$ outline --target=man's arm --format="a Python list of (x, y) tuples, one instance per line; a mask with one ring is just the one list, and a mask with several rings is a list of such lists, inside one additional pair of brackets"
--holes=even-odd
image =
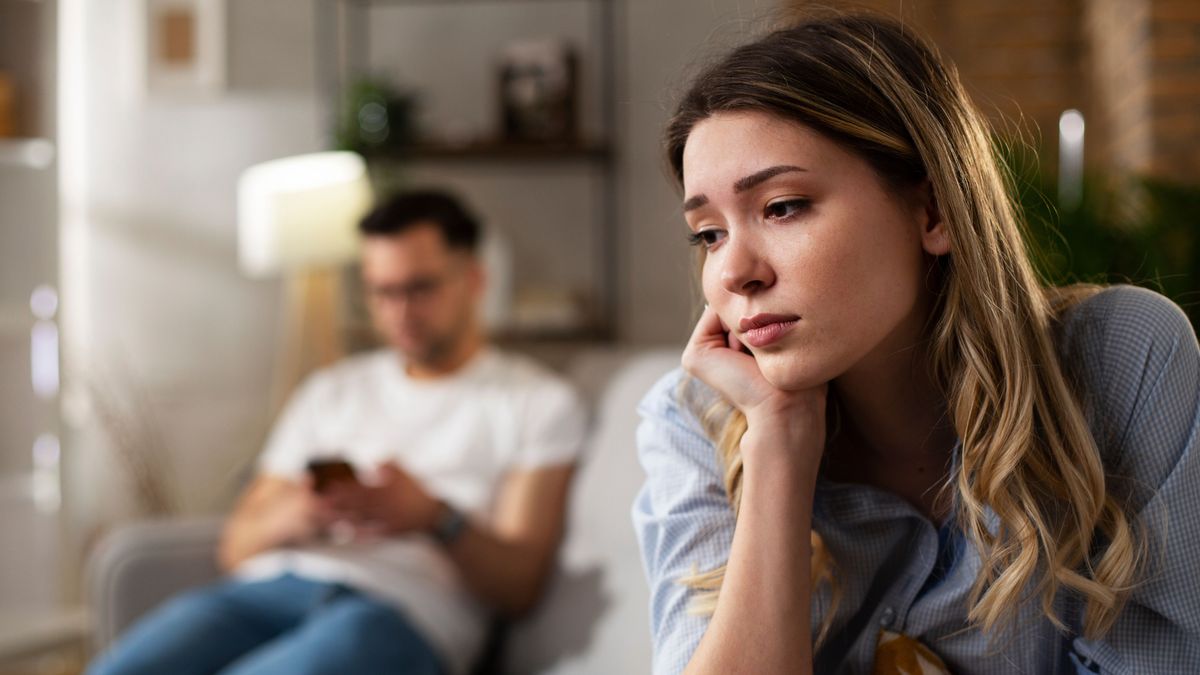
[(257, 476), (244, 492), (224, 528), (218, 550), (218, 564), (225, 572), (230, 572), (242, 562), (261, 552), (289, 544), (312, 540), (328, 522), (329, 516), (319, 499), (307, 485), (270, 475)]
[(491, 524), (470, 522), (460, 536), (445, 548), (460, 570), (468, 586), (479, 598), (507, 616), (524, 614), (535, 606), (552, 569), (564, 530), (568, 490), (574, 465), (513, 471), (504, 480)]
[[(444, 548), (475, 596), (498, 612), (508, 616), (520, 615), (533, 607), (539, 597), (563, 534), (568, 489), (574, 466), (570, 464), (534, 469), (517, 469), (510, 472), (501, 483), (497, 500), (489, 522), (467, 521), (465, 528)], [(401, 536), (416, 532), (432, 533), (449, 508), (423, 488), (420, 482), (395, 464), (388, 464), (379, 469), (375, 480), (366, 485), (344, 483), (331, 488), (327, 493), (329, 507), (334, 513), (347, 514), (365, 535)]]

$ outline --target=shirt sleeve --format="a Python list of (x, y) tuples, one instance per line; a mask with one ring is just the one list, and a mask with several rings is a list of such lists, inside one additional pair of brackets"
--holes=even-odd
[(298, 482), (302, 480), (307, 469), (308, 462), (317, 453), (318, 437), (317, 423), (322, 397), (322, 374), (318, 373), (309, 376), (293, 394), (274, 425), (265, 448), (258, 460), (259, 474), (279, 477)]
[(671, 675), (683, 671), (707, 628), (708, 618), (688, 613), (695, 592), (678, 581), (685, 576), (714, 569), (727, 561), (736, 520), (728, 503), (715, 450), (692, 411), (678, 402), (677, 393), (683, 374), (677, 370), (660, 380), (638, 406), (642, 420), (636, 433), (639, 458), (647, 478), (634, 503), (632, 515), (651, 595), (650, 618), (653, 648), (653, 672), (657, 675)]
[(1109, 634), (1097, 641), (1074, 639), (1072, 658), (1079, 673), (1135, 673), (1200, 672), (1200, 585), (1196, 579), (1196, 564), (1200, 556), (1200, 466), (1197, 444), (1200, 433), (1200, 350), (1188, 319), (1176, 305), (1154, 292), (1121, 286), (1103, 293), (1108, 303), (1103, 355), (1109, 362), (1101, 397), (1107, 412), (1129, 422), (1109, 455), (1116, 465), (1106, 467), (1129, 492), (1136, 523), (1149, 535), (1150, 548), (1142, 579)]
[(547, 378), (530, 392), (519, 433), (520, 442), (517, 451), (516, 467), (528, 469), (571, 463), (577, 461), (584, 447), (588, 424), (585, 409), (573, 388), (565, 382), (556, 378)]

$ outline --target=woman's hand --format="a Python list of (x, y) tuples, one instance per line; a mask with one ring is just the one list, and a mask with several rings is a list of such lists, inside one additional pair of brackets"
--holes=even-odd
[(689, 373), (712, 387), (747, 417), (748, 429), (742, 441), (743, 456), (754, 453), (753, 447), (783, 445), (791, 449), (802, 443), (813, 450), (804, 454), (818, 464), (825, 437), (825, 408), (827, 384), (796, 391), (784, 391), (772, 385), (762, 374), (755, 359), (726, 327), (712, 307), (706, 307), (683, 353), (682, 366)]
[(747, 428), (739, 443), (742, 468), (738, 515), (717, 607), (685, 671), (689, 674), (742, 672), (811, 673), (812, 648), (807, 636), (811, 635), (811, 517), (815, 496), (817, 472), (824, 447), (826, 384), (797, 391), (783, 391), (765, 379), (757, 362), (726, 329), (713, 308), (706, 308), (685, 350), (682, 361), (684, 369), (719, 392), (746, 416)]

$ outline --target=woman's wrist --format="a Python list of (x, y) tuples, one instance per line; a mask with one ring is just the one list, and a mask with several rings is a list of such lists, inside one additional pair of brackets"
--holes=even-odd
[[(779, 531), (806, 532), (811, 528), (811, 514), (815, 497), (819, 461), (813, 462), (807, 459), (808, 449), (795, 445), (787, 447), (779, 444), (763, 444), (748, 448), (744, 438), (742, 449), (743, 455), (740, 513), (739, 522), (749, 519), (770, 523), (769, 528)], [(812, 555), (807, 537), (798, 537), (787, 545), (800, 548), (803, 555)]]
[(824, 450), (825, 440), (825, 423), (823, 414), (817, 415), (812, 412), (800, 412), (791, 414), (769, 415), (747, 415), (747, 429), (741, 440), (740, 447), (744, 465), (762, 465), (770, 470), (776, 471), (781, 470), (801, 476), (810, 476), (814, 480)]

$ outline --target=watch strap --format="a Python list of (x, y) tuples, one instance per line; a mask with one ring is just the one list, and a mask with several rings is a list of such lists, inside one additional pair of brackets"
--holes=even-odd
[(443, 545), (450, 545), (460, 538), (468, 524), (466, 515), (448, 503), (442, 502), (442, 512), (430, 532), (433, 537)]

